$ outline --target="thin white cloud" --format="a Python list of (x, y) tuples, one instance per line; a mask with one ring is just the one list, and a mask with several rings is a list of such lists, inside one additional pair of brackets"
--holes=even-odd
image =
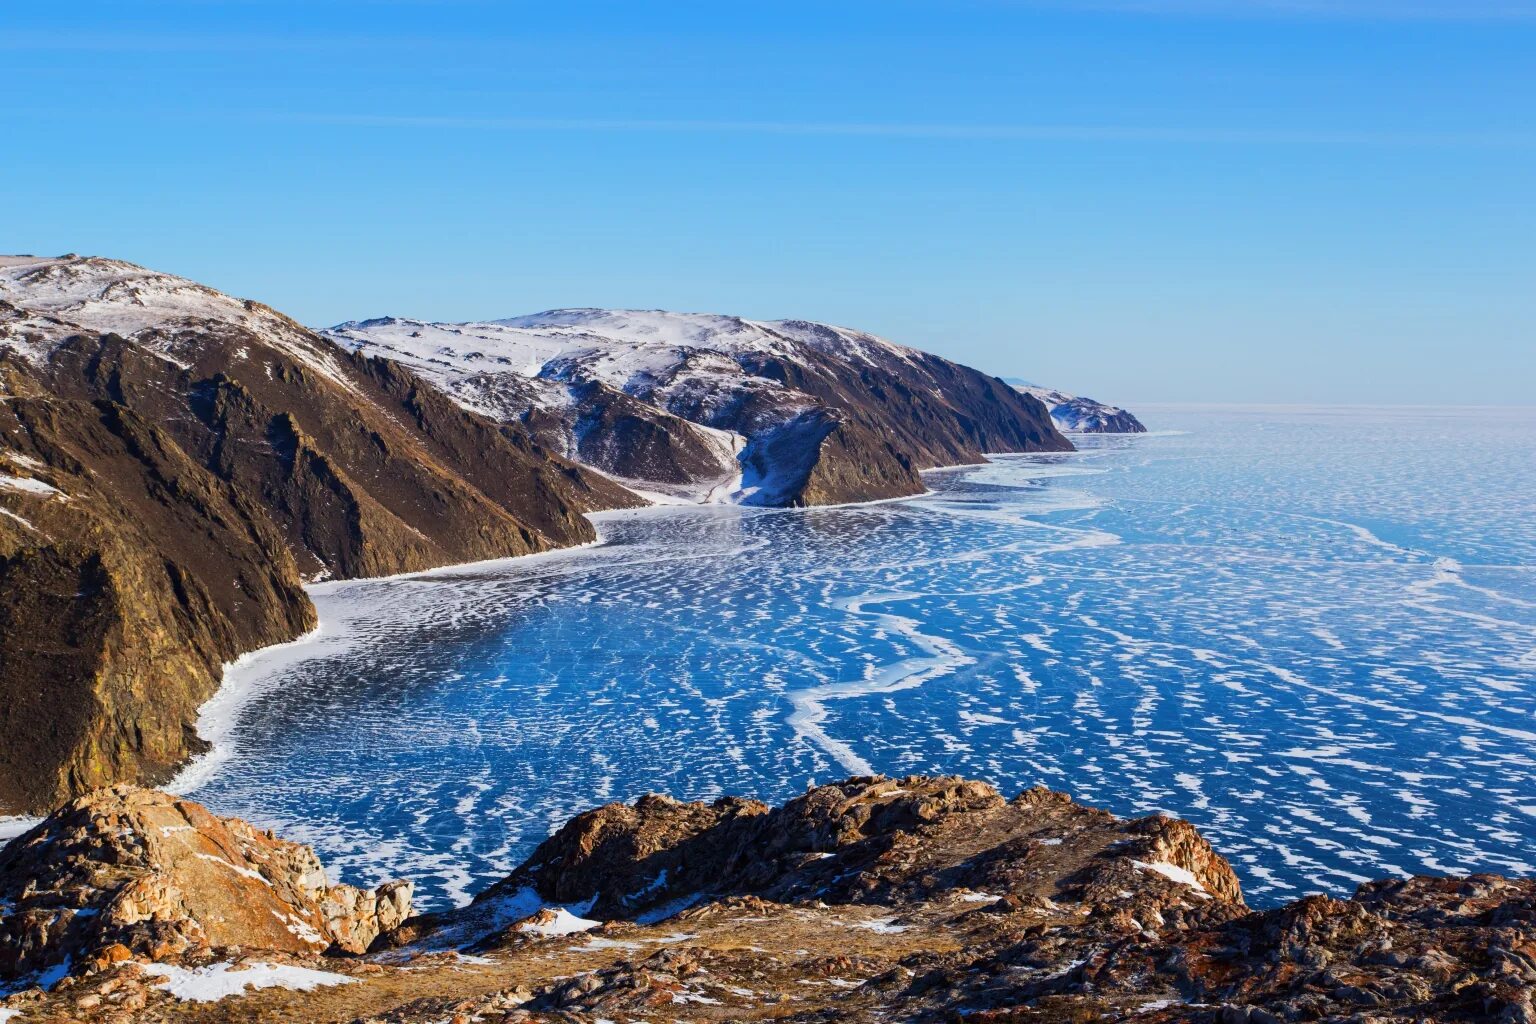
[(1536, 21), (1536, 0), (999, 0), (1004, 5), (1070, 11), (1089, 11), (1145, 15), (1290, 18), (1350, 20), (1512, 21)]
[(433, 50), (461, 52), (467, 43), (464, 39), (405, 35), (392, 36), (248, 33), (234, 34), (206, 34), (175, 32), (104, 31), (98, 32), (46, 30), (9, 30), (0, 33), (0, 51), (135, 53), (311, 52), (330, 53), (346, 50)]
[(252, 116), (263, 120), (359, 127), (610, 133), (672, 133), (784, 135), (952, 140), (1122, 142), (1205, 144), (1386, 146), (1469, 146), (1495, 148), (1536, 148), (1536, 136), (1493, 133), (1219, 129), (1189, 129), (1123, 125), (1073, 125), (1061, 124), (830, 122), (686, 119), (589, 119), (288, 113)]

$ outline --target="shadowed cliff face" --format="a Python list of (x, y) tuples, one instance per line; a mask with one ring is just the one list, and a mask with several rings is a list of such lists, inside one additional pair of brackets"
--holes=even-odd
[[(0, 1003), (33, 1022), (200, 1024), (310, 1021), (379, 1024), (589, 1022), (606, 1020), (855, 1022), (976, 1020), (998, 1024), (1116, 1021), (1144, 1024), (1273, 1024), (1280, 1021), (1526, 1022), (1534, 1018), (1536, 883), (1485, 876), (1368, 882), (1349, 900), (1312, 896), (1264, 913), (1248, 910), (1231, 868), (1187, 822), (1155, 816), (1127, 821), (1041, 788), (1008, 799), (986, 784), (954, 777), (858, 778), (814, 788), (777, 808), (739, 797), (690, 804), (655, 795), (591, 810), (568, 821), (510, 876), (458, 911), (407, 920), (409, 883), (389, 883), (371, 892), (328, 883), (311, 851), (160, 794), (119, 788), (82, 798), (0, 853), (0, 977), (69, 976), (50, 992), (26, 990)], [(186, 1001), (188, 982), (259, 980), (281, 971), (307, 985), (320, 969), (318, 988), (236, 993), (215, 1004)]]
[(270, 310), (116, 261), (71, 259), (6, 269), (0, 284), (0, 675), (0, 812), (38, 811), (87, 788), (122, 780), (160, 783), (202, 746), (195, 733), (196, 708), (216, 690), (222, 664), (242, 652), (292, 638), (315, 625), (301, 578), (385, 575), (480, 559), (525, 554), (593, 539), (583, 512), (638, 503), (622, 488), (542, 450), (523, 429), (468, 413), (396, 365), (345, 353)]

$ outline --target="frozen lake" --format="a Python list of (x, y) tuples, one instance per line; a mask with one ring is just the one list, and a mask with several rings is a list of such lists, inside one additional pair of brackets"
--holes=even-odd
[(1251, 903), (1261, 906), (1383, 875), (1475, 871), (1536, 873), (1536, 412), (1529, 409), (1145, 409), (1151, 436), (1082, 438), (1076, 455), (1002, 457), (989, 466), (932, 474), (933, 495), (897, 503), (798, 512), (715, 507), (604, 514), (601, 546), (414, 577), (317, 587), (319, 635), (245, 660), (220, 701), (222, 759), (188, 777), (191, 797), (317, 846), (335, 874), (356, 882), (411, 876), (426, 907), (459, 902), (518, 863), (555, 825), (588, 806), (653, 790), (693, 799), (732, 793), (779, 801), (808, 783), (858, 773), (956, 773), (988, 779), (1009, 793), (1039, 782), (1126, 816), (1162, 811), (1191, 819), (1235, 864)]

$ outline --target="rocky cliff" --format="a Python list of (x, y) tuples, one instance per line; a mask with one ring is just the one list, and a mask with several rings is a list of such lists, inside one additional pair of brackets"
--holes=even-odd
[(487, 323), (448, 324), (389, 318), (344, 323), (325, 333), (345, 348), (402, 361), (472, 409), (529, 427), (547, 446), (644, 490), (692, 500), (783, 506), (829, 504), (922, 493), (921, 469), (983, 461), (984, 453), (1071, 450), (1042, 404), (994, 378), (964, 366), (858, 331), (805, 321), (754, 321), (737, 317), (652, 311), (565, 309)]
[(201, 949), (239, 945), (286, 953), (365, 952), (380, 933), (396, 928), (410, 915), (410, 883), (389, 883), (370, 893), (345, 885), (331, 886), (312, 850), (256, 830), (238, 819), (219, 819), (199, 805), (147, 790), (120, 787), (93, 792), (66, 805), (38, 828), (0, 850), (0, 902), (7, 908), (0, 920), (0, 975), (14, 978), (41, 974), (64, 967), (98, 970), (122, 959), (172, 960)]
[(742, 798), (688, 804), (657, 796), (595, 809), (568, 822), (510, 876), (461, 910), (399, 923), (409, 893), (396, 883), (372, 893), (329, 884), (308, 851), (159, 794), (119, 789), (75, 802), (0, 853), (0, 975), (25, 988), (0, 1002), (0, 1019), (33, 1022), (351, 1022), (357, 1024), (644, 1021), (925, 1021), (1267, 1024), (1284, 1021), (1419, 1022), (1528, 1022), (1536, 1019), (1536, 882), (1487, 877), (1406, 879), (1366, 884), (1349, 900), (1312, 896), (1274, 910), (1250, 911), (1229, 865), (1185, 822), (1159, 817), (1125, 821), (1040, 788), (1007, 799), (987, 785), (956, 778), (856, 779), (814, 789), (778, 808)]
[(397, 365), (343, 351), (269, 308), (117, 260), (11, 257), (0, 260), (0, 813), (46, 809), (68, 796), (120, 780), (160, 783), (202, 745), (194, 730), (197, 708), (216, 690), (223, 664), (239, 653), (297, 636), (314, 625), (314, 610), (300, 588), (304, 578), (370, 576), (543, 550), (593, 539), (583, 512), (638, 503), (632, 493), (539, 447), (524, 428), (470, 413)]

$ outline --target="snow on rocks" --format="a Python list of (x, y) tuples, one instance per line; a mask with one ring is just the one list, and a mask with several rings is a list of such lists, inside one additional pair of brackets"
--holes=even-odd
[(323, 987), (356, 984), (356, 979), (339, 974), (291, 965), (252, 962), (239, 966), (229, 962), (219, 962), (200, 967), (187, 968), (171, 964), (153, 963), (143, 965), (144, 973), (165, 980), (162, 987), (179, 1001), (214, 1002), (252, 990), (278, 988), (307, 992)]
[(0, 920), (0, 977), (46, 976), (50, 970), (99, 967), (136, 955), (162, 960), (207, 947), (233, 946), (313, 956), (333, 948), (363, 953), (380, 933), (395, 928), (410, 915), (412, 886), (406, 882), (388, 883), (371, 892), (327, 882), (325, 871), (310, 848), (282, 840), (236, 819), (218, 818), (197, 804), (152, 791), (122, 786), (96, 791), (69, 803), (0, 851), (0, 900), (9, 908)]
[(1209, 893), (1193, 872), (1186, 868), (1164, 862), (1145, 862), (1138, 860), (1132, 860), (1133, 865), (1139, 869), (1156, 873), (1177, 883), (1193, 889), (1195, 893), (1203, 898), (1209, 898)]
[(560, 309), (495, 321), (441, 324), (390, 317), (342, 323), (323, 333), (346, 349), (398, 360), (447, 391), (464, 407), (529, 426), (550, 447), (614, 477), (651, 500), (773, 505), (838, 503), (921, 493), (915, 469), (980, 461), (986, 451), (1067, 450), (1071, 447), (1033, 406), (987, 375), (856, 330), (802, 320), (761, 321), (731, 316), (651, 310)]
[(886, 917), (870, 920), (853, 922), (853, 927), (881, 934), (899, 934), (910, 930), (907, 926), (895, 923), (895, 918)]
[[(476, 378), (485, 373), (551, 380), (591, 379), (632, 395), (643, 395), (660, 388), (717, 383), (739, 384), (745, 372), (737, 356), (770, 354), (795, 359), (808, 347), (843, 359), (910, 358), (914, 351), (869, 334), (807, 321), (757, 321), (731, 316), (635, 310), (561, 309), (488, 322), (436, 323), (389, 317), (343, 323), (322, 332), (344, 346), (394, 358), (488, 411), (494, 404), (477, 395), (484, 381)], [(750, 383), (755, 387), (783, 390), (780, 381), (756, 376)], [(547, 409), (557, 400), (540, 391), (539, 404)]]
[(0, 489), (5, 489), (43, 496), (52, 496), (63, 494), (59, 490), (43, 481), (34, 478), (20, 477), (15, 477), (0, 473)]
[(186, 279), (110, 258), (68, 256), (53, 258), (18, 256), (0, 257), (0, 301), (14, 308), (10, 316), (0, 318), (0, 348), (9, 347), (31, 362), (44, 362), (67, 338), (84, 332), (116, 334), (183, 368), (195, 358), (196, 337), (182, 338), (184, 332), (219, 325), (249, 330), (342, 386), (352, 387), (336, 362), (335, 353), (307, 329), (260, 303), (239, 299)]
[(517, 926), (517, 931), (545, 938), (564, 936), (588, 931), (600, 926), (601, 922), (580, 917), (561, 907), (541, 911)]

